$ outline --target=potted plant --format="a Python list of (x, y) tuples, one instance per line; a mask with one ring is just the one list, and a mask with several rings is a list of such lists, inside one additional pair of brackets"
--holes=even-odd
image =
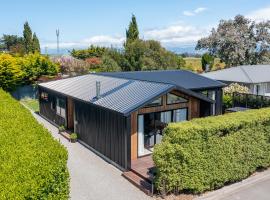
[(73, 144), (74, 143), (77, 141), (77, 134), (76, 133), (72, 133), (71, 135), (70, 133), (70, 140)]
[(60, 126), (59, 126), (58, 130), (60, 131), (57, 133), (61, 134), (60, 133), (65, 131), (65, 127), (62, 125)]

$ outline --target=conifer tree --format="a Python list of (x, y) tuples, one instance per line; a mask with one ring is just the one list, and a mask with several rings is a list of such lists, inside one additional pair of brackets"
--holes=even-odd
[(27, 21), (26, 23), (25, 21), (23, 33), (23, 38), (24, 42), (25, 52), (28, 53), (32, 52), (33, 48), (33, 41), (32, 32), (30, 27)]
[(128, 30), (126, 30), (126, 43), (128, 43), (136, 40), (139, 39), (139, 33), (138, 26), (137, 24), (135, 15), (133, 13), (131, 21), (129, 25)]
[(36, 35), (36, 33), (33, 34), (32, 47), (32, 51), (33, 53), (36, 52), (40, 53), (40, 45), (39, 40)]

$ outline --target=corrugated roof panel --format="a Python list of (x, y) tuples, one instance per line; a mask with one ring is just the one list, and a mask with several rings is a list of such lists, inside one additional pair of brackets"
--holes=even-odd
[[(71, 96), (99, 106), (119, 112), (123, 114), (126, 114), (137, 106), (141, 105), (155, 97), (175, 87), (175, 86), (168, 84), (156, 83), (143, 81), (131, 80), (110, 77), (98, 75), (90, 74), (87, 75), (60, 80), (44, 83), (39, 84), (40, 86), (56, 91), (65, 95)], [(97, 101), (96, 96), (96, 81), (100, 81), (101, 85), (100, 91), (101, 97)]]
[(232, 82), (251, 83), (259, 83), (270, 82), (270, 65), (245, 65), (241, 66), (233, 67), (216, 71), (203, 74), (203, 76), (217, 80), (224, 81)]
[(201, 89), (213, 88), (218, 87), (222, 87), (225, 85), (224, 84), (218, 81), (214, 80), (211, 79), (189, 71), (183, 70), (159, 70), (155, 71), (142, 71), (130, 72), (126, 72), (100, 73), (103, 75), (109, 76), (111, 77), (122, 78), (147, 81), (158, 82), (168, 84), (170, 84), (188, 89), (196, 90)]

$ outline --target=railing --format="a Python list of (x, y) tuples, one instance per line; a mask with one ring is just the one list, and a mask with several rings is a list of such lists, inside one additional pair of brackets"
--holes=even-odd
[(254, 109), (262, 108), (266, 107), (270, 107), (270, 97), (261, 95), (248, 94), (240, 93), (233, 93), (232, 96), (232, 101), (233, 107), (242, 107)]

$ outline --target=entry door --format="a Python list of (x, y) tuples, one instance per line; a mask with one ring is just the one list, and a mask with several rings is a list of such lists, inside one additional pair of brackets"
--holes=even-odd
[(71, 130), (75, 129), (74, 128), (74, 103), (72, 98), (68, 97), (67, 100), (67, 128)]

